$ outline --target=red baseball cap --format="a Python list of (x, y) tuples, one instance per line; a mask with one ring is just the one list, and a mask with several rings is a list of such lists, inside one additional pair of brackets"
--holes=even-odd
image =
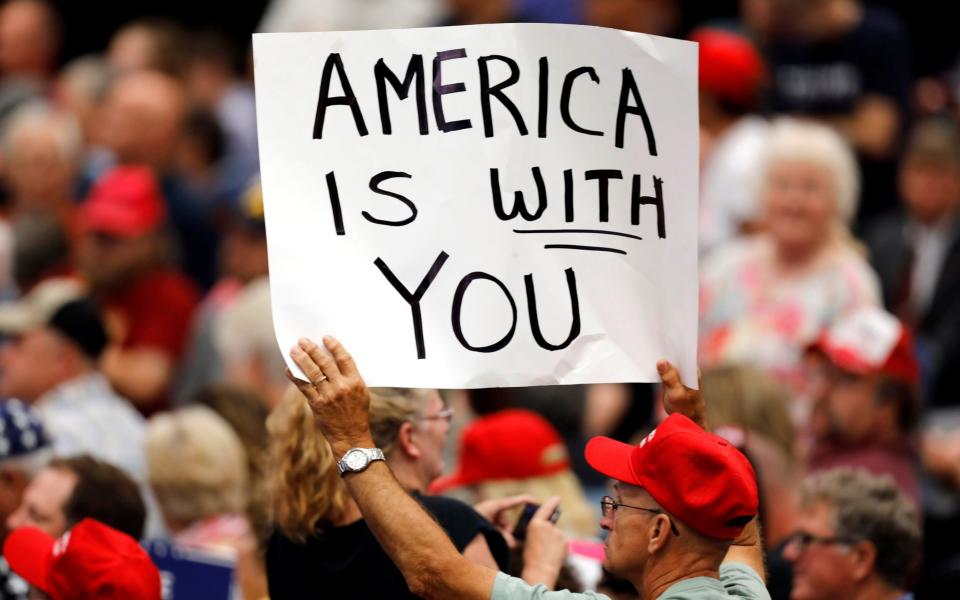
[(745, 456), (725, 439), (705, 431), (688, 418), (679, 414), (672, 414), (637, 445), (631, 445), (604, 437), (595, 437), (587, 443), (585, 458), (592, 468), (613, 479), (644, 488), (662, 508), (685, 524), (706, 536), (731, 540), (737, 537), (748, 522), (758, 513), (758, 490), (754, 470)]
[(514, 480), (551, 475), (570, 469), (570, 463), (563, 440), (547, 420), (535, 412), (519, 409), (507, 409), (475, 420), (463, 432), (460, 443), (458, 470), (433, 482), (430, 488), (431, 493), (439, 493), (455, 487), (493, 480)]
[(131, 238), (140, 236), (155, 230), (162, 224), (166, 216), (166, 207), (156, 177), (148, 168), (140, 166), (121, 166), (113, 169), (103, 176), (95, 186), (87, 199), (80, 207), (80, 224), (84, 231), (105, 233), (122, 238)]
[(34, 587), (44, 592), (54, 600), (161, 600), (161, 582), (159, 572), (134, 538), (90, 518), (80, 522), (58, 539), (35, 527), (22, 527), (11, 532), (4, 543), (3, 554), (12, 570)]
[(720, 29), (702, 28), (691, 33), (690, 40), (699, 43), (699, 84), (702, 89), (745, 110), (751, 109), (758, 102), (758, 95), (766, 77), (766, 70), (760, 54), (751, 42), (736, 33)]
[(821, 352), (834, 364), (844, 371), (858, 375), (883, 374), (913, 385), (919, 381), (919, 366), (914, 352), (912, 337), (908, 329), (895, 316), (877, 307), (865, 305), (837, 319), (810, 348), (811, 351)]

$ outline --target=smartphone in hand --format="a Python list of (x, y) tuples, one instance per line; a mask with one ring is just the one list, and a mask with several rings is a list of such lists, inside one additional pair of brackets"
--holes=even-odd
[[(513, 537), (519, 541), (525, 540), (528, 523), (540, 507), (540, 505), (532, 503), (525, 503), (523, 510), (512, 533)], [(556, 523), (559, 518), (561, 512), (558, 506), (549, 519), (552, 523)]]

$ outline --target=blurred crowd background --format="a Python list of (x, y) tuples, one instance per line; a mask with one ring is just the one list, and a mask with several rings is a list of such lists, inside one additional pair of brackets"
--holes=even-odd
[[(848, 465), (888, 477), (916, 508), (924, 539), (906, 578), (919, 597), (934, 597), (960, 574), (960, 255), (960, 46), (939, 5), (851, 0), (275, 0), (236, 4), (141, 1), (103, 10), (89, 3), (7, 0), (0, 5), (0, 535), (28, 522), (62, 534), (83, 484), (122, 504), (103, 513), (120, 531), (220, 553), (236, 561), (238, 585), (246, 597), (302, 597), (296, 577), (320, 555), (296, 554), (318, 527), (339, 525), (357, 516), (298, 391), (288, 388), (272, 329), (250, 49), (251, 32), (348, 30), (506, 22), (582, 23), (700, 41), (701, 209), (700, 363), (711, 422), (748, 454), (758, 473), (773, 598), (788, 598), (798, 550), (789, 546), (802, 506), (801, 487), (806, 474)], [(594, 559), (603, 482), (582, 463), (582, 447), (593, 434), (639, 441), (662, 416), (651, 384), (621, 384), (461, 391), (375, 390), (374, 429), (402, 483), (412, 490), (447, 494), (472, 503), (516, 493), (564, 496), (562, 524), (572, 539), (570, 585), (631, 597), (601, 574)]]

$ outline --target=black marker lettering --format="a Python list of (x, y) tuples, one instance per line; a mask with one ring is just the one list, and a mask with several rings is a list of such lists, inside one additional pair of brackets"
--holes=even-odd
[(438, 129), (443, 132), (455, 131), (472, 127), (471, 121), (467, 119), (447, 122), (444, 115), (442, 100), (443, 95), (465, 91), (465, 84), (461, 82), (449, 84), (442, 84), (442, 62), (448, 60), (467, 57), (465, 49), (461, 48), (438, 52), (433, 61), (433, 90), (432, 97), (434, 114)]
[[(630, 69), (625, 67), (622, 76), (621, 92), (619, 102), (616, 127), (615, 144), (617, 148), (624, 148), (624, 137), (625, 119), (627, 114), (635, 114), (641, 117), (648, 145), (648, 151), (651, 156), (657, 156), (656, 141), (650, 120), (643, 103), (635, 80)], [(631, 95), (637, 104), (629, 104)]]
[(585, 179), (589, 181), (594, 180), (598, 180), (599, 202), (599, 222), (609, 222), (609, 204), (608, 183), (610, 179), (622, 179), (622, 174), (621, 170), (603, 169), (589, 170), (585, 172)]
[(652, 205), (656, 207), (657, 211), (657, 223), (658, 235), (661, 239), (666, 237), (666, 233), (664, 207), (662, 189), (663, 180), (661, 178), (654, 176), (654, 196), (641, 196), (641, 178), (639, 174), (635, 174), (632, 179), (631, 206), (631, 221), (632, 225), (639, 225), (640, 219), (640, 207), (643, 205)]
[[(313, 139), (322, 139), (324, 121), (327, 106), (342, 105), (349, 106), (358, 131), (361, 136), (366, 136), (368, 132), (356, 97), (353, 92), (345, 73), (342, 61), (338, 53), (333, 53), (328, 56), (323, 68), (318, 101), (313, 131)], [(343, 96), (329, 97), (329, 91), (332, 72), (335, 68), (343, 90)]]
[(490, 168), (491, 189), (495, 213), (502, 220), (509, 220), (514, 218), (519, 214), (523, 219), (530, 221), (538, 219), (547, 207), (547, 197), (544, 182), (539, 167), (531, 167), (538, 193), (538, 209), (533, 213), (528, 212), (524, 200), (524, 195), (522, 191), (514, 191), (514, 205), (512, 211), (508, 213), (504, 211), (499, 179), (499, 170), (495, 168)]
[(537, 310), (535, 292), (532, 274), (525, 274), (524, 280), (527, 298), (528, 310), (532, 333), (536, 342), (540, 347), (552, 351), (560, 350), (568, 346), (578, 337), (581, 327), (578, 298), (576, 284), (575, 274), (572, 268), (567, 268), (565, 271), (567, 283), (571, 301), (572, 321), (570, 331), (566, 339), (557, 346), (546, 341), (541, 332)]
[(547, 56), (539, 58), (539, 92), (538, 115), (538, 137), (543, 138), (547, 137), (548, 98), (549, 66)]
[(412, 294), (399, 280), (379, 256), (374, 263), (390, 283), (410, 306), (412, 315), (417, 355), (418, 359), (424, 359), (426, 356), (423, 336), (422, 317), (420, 306), (420, 300), (439, 272), (445, 262), (449, 257), (445, 252), (441, 251), (426, 275)]
[[(518, 312), (515, 301), (506, 286), (497, 278), (489, 274), (478, 271), (467, 274), (460, 282), (454, 296), (451, 316), (454, 333), (461, 345), (472, 351), (486, 353), (494, 352), (503, 348), (511, 341), (516, 329)], [(510, 329), (503, 338), (492, 344), (485, 346), (473, 346), (464, 337), (461, 324), (461, 313), (463, 298), (470, 284), (477, 279), (483, 279), (491, 281), (500, 287), (510, 304), (512, 312), (512, 321)]]
[[(510, 113), (516, 124), (520, 135), (524, 136), (528, 133), (521, 114), (513, 102), (501, 90), (518, 82), (520, 77), (520, 69), (514, 60), (502, 55), (481, 56), (478, 61), (480, 82), (480, 97), (485, 137), (493, 137), (493, 128), (490, 97), (494, 95)], [(491, 87), (489, 81), (489, 71), (487, 63), (491, 60), (498, 60), (504, 62), (510, 70), (510, 74), (506, 80)]]
[(383, 59), (379, 59), (375, 66), (374, 71), (376, 82), (379, 108), (383, 133), (390, 136), (392, 129), (386, 94), (386, 84), (389, 83), (396, 93), (399, 99), (404, 100), (409, 96), (411, 86), (415, 84), (416, 103), (420, 135), (429, 134), (424, 84), (424, 66), (422, 54), (412, 54), (402, 83), (398, 78), (386, 65)]
[(583, 128), (574, 122), (570, 114), (570, 100), (573, 84), (576, 78), (584, 74), (588, 74), (590, 78), (594, 83), (599, 84), (600, 80), (595, 71), (592, 67), (580, 67), (571, 71), (565, 76), (562, 88), (560, 104), (561, 115), (564, 122), (569, 128), (580, 133), (589, 135), (600, 136), (605, 135), (600, 131), (596, 131)]
[(417, 209), (413, 202), (401, 194), (382, 189), (379, 185), (384, 180), (400, 177), (407, 178), (411, 178), (410, 174), (402, 172), (388, 171), (384, 171), (372, 177), (369, 183), (370, 190), (378, 194), (391, 197), (400, 201), (410, 209), (410, 216), (400, 221), (383, 220), (374, 217), (366, 211), (362, 211), (362, 216), (369, 221), (376, 224), (392, 226), (401, 226), (406, 225), (414, 221), (417, 215)]
[(336, 234), (341, 236), (345, 235), (343, 219), (335, 173), (332, 171), (326, 174), (326, 180), (328, 191), (334, 222)]

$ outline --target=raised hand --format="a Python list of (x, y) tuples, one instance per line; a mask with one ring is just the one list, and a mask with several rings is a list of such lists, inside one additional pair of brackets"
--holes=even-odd
[(657, 368), (662, 384), (662, 395), (664, 410), (669, 414), (678, 413), (688, 417), (704, 429), (709, 430), (706, 412), (706, 406), (700, 390), (694, 390), (683, 385), (678, 371), (674, 365), (665, 359), (657, 362)]
[(322, 341), (329, 354), (314, 342), (305, 338), (289, 351), (291, 357), (307, 376), (309, 381), (298, 379), (288, 369), (286, 374), (306, 398), (317, 419), (318, 425), (336, 454), (340, 455), (353, 447), (372, 447), (373, 443), (369, 428), (369, 391), (358, 371), (352, 358), (340, 342), (326, 335)]

